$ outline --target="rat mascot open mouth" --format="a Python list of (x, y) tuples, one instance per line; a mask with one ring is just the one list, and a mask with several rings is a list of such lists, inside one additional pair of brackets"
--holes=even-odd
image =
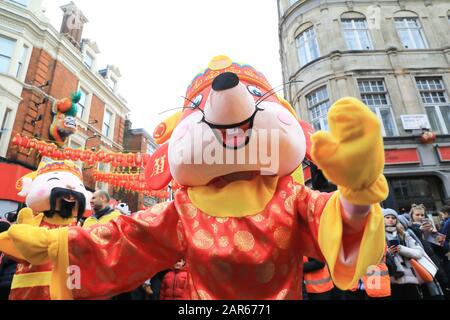
[[(157, 142), (164, 145), (153, 155), (146, 170), (147, 184), (162, 188), (174, 180), (183, 187), (174, 194), (174, 200), (135, 214), (130, 217), (120, 216), (109, 223), (85, 229), (74, 227), (51, 230), (25, 225), (13, 225), (6, 234), (27, 261), (37, 265), (50, 260), (55, 263), (50, 291), (54, 299), (102, 299), (132, 290), (160, 271), (171, 267), (181, 259), (185, 259), (189, 274), (190, 298), (195, 299), (302, 299), (301, 284), (304, 256), (327, 262), (336, 287), (347, 290), (366, 274), (369, 266), (379, 264), (385, 252), (384, 221), (379, 203), (387, 197), (388, 187), (384, 175), (384, 149), (380, 123), (370, 109), (355, 98), (345, 98), (337, 101), (329, 111), (329, 132), (312, 133), (308, 125), (300, 121), (292, 107), (278, 96), (262, 74), (249, 65), (236, 63), (226, 56), (218, 56), (213, 59), (206, 70), (197, 76), (187, 90), (186, 101), (182, 110), (157, 127), (154, 136)], [(339, 186), (339, 192), (329, 194), (313, 191), (303, 185), (301, 175), (305, 155), (323, 171), (325, 176)], [(67, 288), (67, 267), (75, 264), (83, 273), (78, 287)], [(267, 162), (277, 162), (274, 166), (267, 167)], [(300, 173), (297, 180), (292, 177), (294, 173)]]

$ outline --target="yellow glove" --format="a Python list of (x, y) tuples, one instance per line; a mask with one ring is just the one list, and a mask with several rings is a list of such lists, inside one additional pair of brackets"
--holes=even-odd
[[(22, 254), (18, 251), (11, 238), (9, 237), (8, 232), (0, 233), (0, 252), (4, 253), (8, 256), (19, 261), (25, 260)], [(28, 208), (24, 208), (19, 212), (17, 220), (17, 224), (26, 224), (35, 226), (39, 226), (44, 214), (34, 215), (32, 210)]]
[(45, 214), (41, 213), (36, 215), (34, 214), (32, 209), (28, 208), (24, 208), (19, 212), (17, 220), (17, 224), (25, 224), (35, 226), (39, 226)]
[(330, 132), (318, 132), (312, 136), (312, 154), (313, 160), (322, 171), (327, 179), (338, 185), (341, 194), (351, 203), (355, 205), (368, 205), (378, 203), (385, 200), (388, 195), (388, 185), (383, 173), (385, 163), (384, 148), (380, 122), (374, 113), (360, 101), (354, 98), (343, 98), (335, 103), (329, 111), (328, 117)]
[(33, 265), (41, 265), (50, 262), (52, 257), (50, 253), (55, 252), (55, 244), (57, 247), (58, 241), (57, 241), (60, 229), (50, 230), (43, 228), (22, 224), (18, 224), (11, 226), (7, 233), (9, 238), (13, 241), (14, 245), (24, 258), (27, 261)]

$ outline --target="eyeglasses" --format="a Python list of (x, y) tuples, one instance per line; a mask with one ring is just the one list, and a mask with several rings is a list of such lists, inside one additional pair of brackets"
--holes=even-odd
[(414, 209), (419, 208), (425, 210), (426, 210), (426, 209), (425, 205), (421, 204), (417, 205), (418, 204), (412, 204), (411, 209)]

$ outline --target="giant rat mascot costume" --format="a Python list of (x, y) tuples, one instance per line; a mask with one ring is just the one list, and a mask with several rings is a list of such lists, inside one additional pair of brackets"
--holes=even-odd
[[(383, 172), (384, 152), (380, 124), (376, 116), (358, 100), (351, 98), (340, 99), (329, 111), (330, 132), (319, 132), (311, 137), (304, 134), (293, 110), (286, 102), (278, 98), (264, 76), (248, 65), (235, 63), (224, 55), (213, 59), (206, 71), (195, 78), (188, 90), (184, 110), (157, 130), (160, 143), (169, 138), (168, 154), (159, 159), (158, 168), (168, 161), (172, 178), (183, 187), (176, 193), (174, 201), (157, 205), (130, 217), (122, 216), (107, 224), (84, 230), (77, 227), (49, 230), (23, 225), (15, 225), (7, 232), (17, 248), (30, 263), (37, 265), (52, 261), (55, 265), (51, 290), (52, 297), (60, 299), (86, 299), (107, 298), (133, 289), (161, 270), (169, 268), (184, 257), (189, 269), (190, 295), (192, 299), (301, 299), (302, 257), (306, 256), (326, 261), (336, 286), (347, 290), (366, 273), (368, 266), (379, 264), (384, 252), (384, 226), (379, 202), (387, 198), (388, 188)], [(298, 169), (309, 152), (312, 159), (331, 181), (340, 187), (335, 194), (321, 194), (295, 182), (291, 174)], [(75, 265), (81, 268), (80, 286), (71, 290), (66, 287), (68, 265)], [(222, 164), (226, 154), (240, 160)], [(211, 149), (216, 162), (203, 157)], [(278, 156), (279, 166), (267, 166), (268, 160), (276, 162)], [(264, 147), (269, 157), (258, 157), (251, 152), (264, 154)], [(156, 168), (150, 177), (160, 174), (160, 170)], [(272, 143), (279, 144), (276, 151), (271, 148)], [(312, 139), (312, 150), (307, 148)]]
[[(81, 171), (71, 161), (53, 161), (49, 160), (41, 162), (37, 171), (30, 173), (18, 181), (17, 187), (20, 191), (19, 195), (26, 198), (27, 208), (20, 210), (18, 217), (18, 223), (33, 226), (37, 226), (51, 230), (71, 225), (75, 225), (76, 219), (83, 215), (91, 194), (84, 188)], [(10, 300), (50, 300), (50, 286), (52, 274), (52, 265), (50, 261), (39, 265), (26, 262), (26, 257), (14, 245), (8, 235), (5, 233), (0, 236), (0, 250), (19, 262), (13, 280), (11, 289)]]

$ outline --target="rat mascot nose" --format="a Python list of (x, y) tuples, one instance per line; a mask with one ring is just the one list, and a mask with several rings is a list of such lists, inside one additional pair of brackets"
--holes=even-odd
[(255, 101), (245, 85), (241, 83), (239, 78), (235, 73), (227, 72), (216, 77), (212, 85), (212, 91), (205, 107), (205, 117), (210, 123), (224, 125), (236, 124), (244, 121), (253, 115), (255, 111)]
[(239, 85), (240, 81), (237, 75), (233, 73), (229, 72), (226, 72), (216, 77), (214, 81), (213, 82), (212, 87), (214, 91), (223, 91), (228, 90), (234, 88)]

